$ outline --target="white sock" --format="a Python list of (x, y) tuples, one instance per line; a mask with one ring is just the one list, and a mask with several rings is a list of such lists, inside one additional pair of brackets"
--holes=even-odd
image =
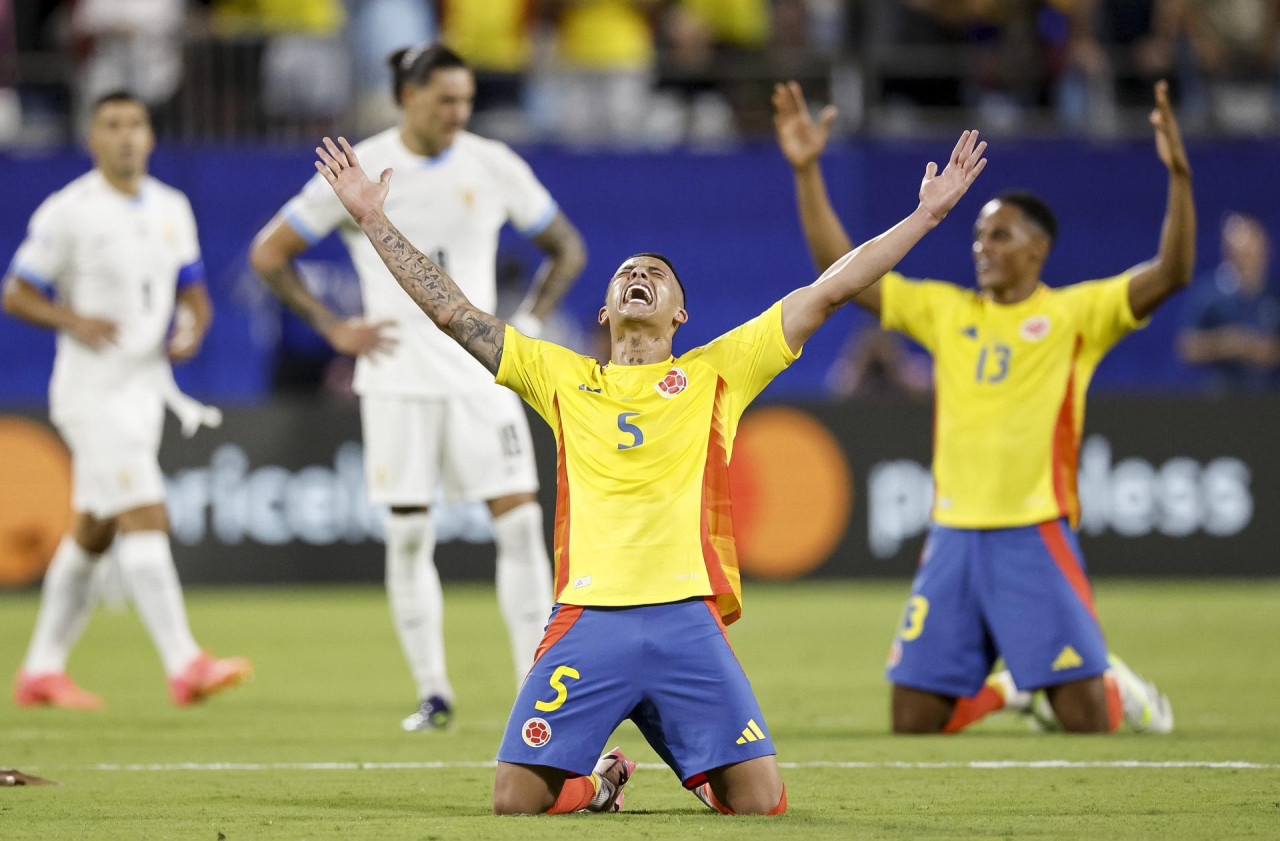
[(40, 610), (22, 670), (31, 675), (65, 671), (70, 651), (80, 636), (92, 610), (91, 599), (94, 563), (100, 556), (89, 552), (68, 535), (63, 538), (46, 573), (42, 587)]
[(172, 557), (168, 534), (160, 531), (136, 531), (123, 533), (117, 539), (117, 554), (128, 591), (141, 620), (161, 658), (165, 672), (170, 677), (177, 675), (200, 651), (190, 631), (181, 588)]
[(442, 592), (438, 573), (434, 565), (435, 529), (430, 512), (406, 515), (389, 515), (386, 525), (386, 583), (393, 621), (421, 699), (439, 695), (452, 704), (454, 691), (448, 682), (444, 648)]
[(508, 630), (517, 683), (522, 682), (532, 665), (535, 652), (542, 638), (552, 603), (552, 575), (542, 527), (542, 511), (538, 504), (531, 502), (519, 506), (494, 519), (493, 528), (497, 552), (496, 579), (498, 602)]

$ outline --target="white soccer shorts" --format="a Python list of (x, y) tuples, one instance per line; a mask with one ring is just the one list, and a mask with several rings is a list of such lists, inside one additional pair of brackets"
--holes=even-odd
[(165, 502), (164, 477), (158, 462), (158, 454), (163, 428), (163, 408), (157, 412), (116, 412), (108, 410), (93, 418), (80, 418), (57, 425), (72, 455), (73, 510), (86, 512), (99, 519), (109, 519), (129, 510)]
[(365, 395), (361, 399), (365, 468), (370, 503), (406, 507), (429, 506), (434, 499), (437, 481), (442, 484), (446, 500), (490, 500), (519, 493), (536, 493), (538, 482), (529, 427), (521, 402), (514, 393), (495, 385), (491, 390), (442, 399), (382, 394)]

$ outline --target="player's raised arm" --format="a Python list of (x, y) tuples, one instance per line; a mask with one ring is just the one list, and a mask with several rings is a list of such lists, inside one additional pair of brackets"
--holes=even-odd
[(452, 337), (489, 370), (496, 373), (501, 361), (506, 323), (471, 304), (453, 280), (437, 265), (406, 240), (385, 215), (383, 205), (388, 192), (392, 169), (383, 170), (378, 181), (370, 180), (360, 166), (355, 152), (345, 138), (338, 139), (341, 148), (326, 136), (323, 148), (317, 147), (317, 169), (333, 188), (343, 205), (364, 232), (395, 279), (437, 326)]
[(1150, 117), (1155, 133), (1157, 152), (1168, 171), (1168, 197), (1157, 257), (1130, 270), (1129, 303), (1135, 317), (1140, 320), (1150, 315), (1165, 299), (1191, 282), (1195, 256), (1196, 222), (1190, 165), (1177, 122), (1168, 98), (1168, 87), (1166, 81), (1159, 81), (1155, 88), (1156, 105)]
[(911, 214), (889, 230), (853, 249), (833, 263), (813, 284), (794, 291), (784, 299), (782, 312), (784, 333), (791, 348), (796, 352), (829, 317), (895, 266), (921, 238), (940, 223), (965, 193), (986, 165), (985, 142), (978, 142), (978, 131), (965, 131), (960, 137), (946, 166), (940, 173), (934, 162), (928, 163), (919, 193), (919, 204)]

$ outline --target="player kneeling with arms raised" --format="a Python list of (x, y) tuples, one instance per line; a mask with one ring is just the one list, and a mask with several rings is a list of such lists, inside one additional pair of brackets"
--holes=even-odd
[(836, 311), (892, 267), (951, 210), (986, 164), (976, 131), (963, 133), (942, 173), (929, 163), (914, 212), (892, 229), (846, 254), (811, 285), (796, 289), (761, 315), (701, 348), (673, 357), (673, 336), (687, 318), (684, 290), (669, 260), (650, 252), (626, 259), (609, 282), (598, 320), (610, 329), (612, 356), (607, 364), (522, 334), (471, 304), (448, 275), (401, 236), (382, 211), (392, 171), (371, 182), (344, 139), (318, 150), (318, 167), (402, 287), (435, 323), (538, 411), (555, 432), (559, 450), (555, 552), (555, 606), (533, 666), (514, 705), (498, 755), (493, 811), (500, 814), (620, 810), (622, 790), (635, 766), (616, 750), (596, 759), (608, 736), (629, 717), (684, 784), (712, 808), (727, 814), (782, 814), (787, 803), (771, 737), (752, 689), (728, 643), (725, 627), (741, 615), (740, 581), (733, 535), (727, 471), (739, 416), (758, 393), (797, 357), (807, 339)]

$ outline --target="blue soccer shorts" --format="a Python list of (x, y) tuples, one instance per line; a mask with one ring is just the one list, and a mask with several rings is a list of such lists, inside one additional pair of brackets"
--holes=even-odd
[(496, 758), (501, 762), (555, 767), (577, 775), (590, 774), (615, 728), (627, 718), (634, 722), (644, 737), (687, 787), (698, 785), (708, 770), (777, 753), (748, 679), (731, 648), (714, 602), (700, 598), (672, 603), (618, 608), (555, 605), (535, 662), (519, 691)]
[(997, 656), (1003, 657), (1017, 687), (1027, 691), (1101, 675), (1107, 669), (1107, 649), (1076, 537), (1063, 519), (1025, 527), (998, 529), (955, 529), (935, 525), (930, 531), (897, 634), (892, 644), (886, 675), (893, 684), (954, 697), (969, 697), (979, 692)]

